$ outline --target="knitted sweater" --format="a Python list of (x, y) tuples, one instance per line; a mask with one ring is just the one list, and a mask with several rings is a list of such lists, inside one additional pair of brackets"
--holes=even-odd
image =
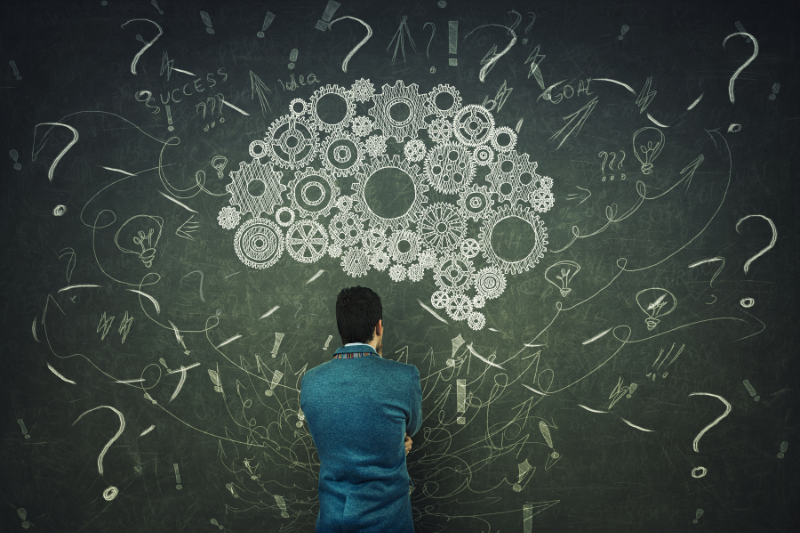
[(316, 533), (414, 533), (410, 497), (410, 479), (407, 472), (404, 445), (405, 434), (412, 436), (418, 431), (422, 422), (420, 376), (415, 366), (380, 358), (371, 346), (360, 344), (339, 348), (336, 353), (372, 353), (364, 357), (333, 359), (308, 371), (301, 381), (301, 406), (321, 462), (318, 488), (320, 508), (316, 526)]

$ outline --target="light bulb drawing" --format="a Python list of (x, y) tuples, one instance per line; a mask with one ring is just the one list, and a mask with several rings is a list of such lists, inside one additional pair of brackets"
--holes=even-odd
[[(633, 136), (632, 144), (635, 157), (642, 163), (641, 169), (643, 174), (648, 175), (652, 173), (653, 166), (653, 162), (659, 155), (665, 144), (665, 138), (663, 133), (658, 129), (654, 127), (646, 127), (636, 131)], [(639, 138), (640, 134), (646, 140), (646, 144)], [(637, 147), (637, 140), (640, 142)]]
[[(573, 261), (568, 260), (564, 260), (555, 263), (545, 270), (545, 279), (558, 288), (562, 297), (566, 297), (572, 290), (569, 286), (569, 284), (575, 276), (581, 269), (580, 265)], [(561, 274), (557, 273), (552, 277), (560, 281), (554, 281), (549, 274), (554, 268), (558, 273), (559, 269)]]
[(661, 288), (649, 288), (638, 292), (635, 298), (637, 303), (640, 308), (647, 316), (645, 322), (649, 331), (652, 331), (660, 322), (660, 317), (666, 316), (674, 310), (677, 305), (677, 301), (674, 295), (665, 289)]
[[(147, 268), (151, 268), (156, 252), (156, 247), (160, 238), (163, 226), (163, 219), (157, 216), (143, 215), (137, 215), (127, 220), (120, 228), (114, 236), (114, 241), (120, 251), (131, 254), (136, 254)], [(142, 250), (126, 248), (120, 244), (120, 236), (124, 229), (125, 233), (132, 232), (136, 233), (129, 239)], [(128, 239), (122, 238), (123, 242), (129, 242)]]
[(217, 172), (218, 178), (220, 179), (224, 178), (223, 171), (228, 161), (228, 159), (224, 156), (217, 155), (212, 159), (211, 163), (213, 167)]

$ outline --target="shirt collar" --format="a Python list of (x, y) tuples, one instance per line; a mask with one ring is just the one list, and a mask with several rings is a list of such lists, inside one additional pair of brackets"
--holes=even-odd
[(378, 355), (375, 349), (370, 345), (363, 343), (349, 343), (337, 349), (334, 353), (334, 355), (345, 353), (366, 353)]

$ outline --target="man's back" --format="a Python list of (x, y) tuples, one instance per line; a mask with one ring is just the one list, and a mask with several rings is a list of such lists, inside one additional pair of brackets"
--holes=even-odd
[(334, 359), (308, 371), (302, 380), (301, 405), (321, 461), (319, 489), (320, 511), (317, 523), (317, 532), (395, 532), (410, 533), (413, 529), (404, 443), (404, 434), (413, 435), (421, 426), (421, 395), (419, 373), (416, 367), (381, 358), (377, 354), (349, 359)]

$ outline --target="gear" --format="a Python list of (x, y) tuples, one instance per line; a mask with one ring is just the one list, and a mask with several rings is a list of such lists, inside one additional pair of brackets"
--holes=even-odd
[(362, 230), (361, 239), (362, 245), (368, 253), (372, 253), (385, 250), (388, 244), (388, 240), (385, 229), (381, 228), (369, 228), (363, 231)]
[(295, 116), (290, 114), (275, 120), (271, 125), (265, 138), (266, 144), (275, 163), (286, 169), (293, 169), (305, 167), (313, 158), (317, 149), (317, 132), (313, 122), (310, 118), (302, 116)]
[[(293, 210), (287, 207), (280, 207), (276, 212), (275, 217), (276, 221), (280, 226), (287, 227), (293, 224), (295, 218), (295, 214)], [(285, 221), (281, 218), (284, 213), (289, 213), (289, 219)]]
[[(498, 298), (504, 291), (506, 284), (505, 275), (496, 267), (489, 266), (482, 269), (475, 275), (474, 284), (477, 294), (475, 298), (492, 299)], [(475, 308), (483, 306), (474, 305)]]
[(462, 294), (456, 294), (451, 296), (447, 304), (446, 309), (447, 314), (454, 320), (460, 321), (466, 319), (472, 312), (472, 303), (470, 298)]
[[(345, 89), (337, 85), (327, 85), (317, 89), (310, 98), (310, 113), (319, 130), (331, 133), (342, 130), (349, 125), (355, 113), (355, 104), (351, 98), (351, 94)], [(320, 101), (327, 96), (330, 100), (334, 95), (339, 97), (345, 103), (345, 111), (344, 115), (341, 119), (331, 122), (331, 117), (327, 116), (323, 104), (322, 116), (320, 116)]]
[(421, 160), (425, 157), (426, 153), (426, 149), (425, 145), (420, 139), (414, 139), (407, 142), (404, 148), (404, 152), (406, 159), (413, 162), (417, 162)]
[(475, 163), (482, 166), (487, 166), (494, 161), (494, 151), (489, 146), (483, 145), (476, 148), (475, 149), (472, 156)]
[(339, 196), (336, 202), (336, 206), (341, 212), (350, 211), (352, 208), (353, 202), (352, 197), (348, 195), (349, 196)]
[(360, 248), (355, 247), (349, 249), (342, 254), (341, 265), (345, 272), (352, 277), (360, 277), (365, 275), (368, 271), (370, 267), (370, 258), (366, 252)]
[(431, 205), (424, 212), (418, 223), (418, 233), (423, 244), (437, 252), (443, 252), (454, 250), (462, 239), (466, 231), (466, 224), (461, 210), (450, 204), (440, 202)]
[[(282, 193), (287, 187), (280, 183), (281, 174), (275, 171), (268, 162), (262, 165), (258, 159), (254, 159), (250, 164), (241, 161), (239, 170), (230, 172), (232, 180), (226, 187), (227, 191), (231, 193), (230, 204), (239, 207), (241, 214), (251, 213), (255, 217), (260, 217), (262, 213), (272, 214), (276, 206), (280, 205), (283, 201), (281, 197)], [(264, 190), (259, 195), (251, 194), (250, 185), (256, 181), (261, 182)]]
[[(405, 230), (396, 232), (392, 235), (388, 245), (388, 252), (397, 263), (404, 264), (411, 262), (415, 260), (419, 251), (419, 239), (416, 232), (408, 230)], [(408, 243), (408, 250), (402, 252), (401, 249), (405, 247), (403, 243)]]
[[(440, 84), (432, 89), (429, 93), (426, 109), (428, 115), (435, 114), (440, 117), (451, 117), (457, 113), (461, 107), (461, 99), (459, 91), (447, 84)], [(439, 108), (436, 99), (443, 94), (448, 94), (452, 99), (451, 105), (445, 109)]]
[(457, 113), (453, 120), (454, 133), (457, 139), (467, 146), (474, 147), (483, 144), (492, 139), (494, 128), (494, 120), (490, 112), (482, 106), (473, 104), (464, 107)]
[(340, 192), (332, 173), (326, 169), (314, 170), (311, 166), (306, 169), (295, 172), (295, 177), (289, 184), (289, 197), (292, 206), (302, 218), (308, 218), (315, 219), (319, 216), (327, 217), (335, 204)]
[[(428, 199), (425, 195), (429, 187), (425, 184), (418, 165), (413, 164), (401, 159), (399, 155), (395, 155), (391, 160), (388, 156), (382, 156), (374, 159), (370, 165), (364, 165), (356, 175), (356, 182), (352, 184), (352, 188), (355, 193), (354, 198), (354, 209), (370, 221), (370, 227), (379, 228), (388, 228), (401, 230), (408, 228), (409, 224), (417, 221)], [(403, 173), (411, 179), (414, 187), (414, 199), (411, 205), (405, 213), (394, 218), (382, 217), (371, 210), (367, 204), (365, 193), (367, 184), (370, 178), (379, 171), (388, 168), (392, 168)]]
[(484, 296), (480, 294), (476, 294), (472, 299), (472, 304), (474, 309), (479, 309), (484, 307), (486, 302), (486, 300)]
[(407, 272), (405, 267), (401, 265), (392, 265), (389, 270), (389, 275), (392, 280), (396, 282), (402, 281), (406, 278)]
[(417, 257), (418, 262), (423, 269), (431, 269), (435, 267), (438, 263), (439, 259), (435, 251), (426, 249), (420, 252)]
[(363, 144), (355, 137), (346, 133), (339, 132), (328, 137), (323, 143), (320, 158), (324, 166), (328, 169), (336, 176), (342, 177), (351, 175), (357, 171), (363, 161), (365, 152)]
[(390, 262), (390, 256), (384, 251), (380, 250), (373, 253), (370, 260), (371, 264), (375, 270), (380, 271), (384, 271), (389, 266)]
[(385, 154), (386, 150), (386, 137), (381, 135), (373, 135), (368, 138), (365, 143), (365, 149), (373, 158), (377, 158)]
[(228, 206), (224, 206), (220, 211), (218, 215), (218, 223), (223, 229), (230, 230), (235, 228), (239, 224), (241, 215), (235, 207)]
[(260, 159), (268, 154), (268, 150), (267, 146), (265, 142), (261, 140), (255, 140), (250, 143), (249, 148), (249, 155), (255, 159)]
[(520, 201), (529, 201), (533, 192), (537, 187), (541, 178), (536, 172), (538, 162), (530, 162), (528, 154), (520, 154), (513, 151), (511, 152), (498, 154), (497, 161), (489, 165), (491, 170), (486, 178), (490, 183), (490, 193), (497, 194), (500, 201), (508, 201), (513, 205)]
[(434, 281), (439, 288), (450, 293), (461, 293), (469, 289), (473, 282), (474, 270), (471, 260), (454, 255), (444, 257), (434, 270)]
[(286, 241), (286, 248), (289, 255), (299, 262), (308, 263), (313, 263), (323, 257), (327, 249), (328, 239), (327, 233), (322, 225), (317, 222), (309, 220), (301, 220), (294, 224), (287, 230)]
[(461, 242), (459, 248), (462, 256), (471, 259), (478, 255), (480, 251), (480, 244), (475, 239), (471, 238), (467, 238)]
[(468, 314), (467, 321), (470, 328), (476, 331), (481, 330), (485, 325), (486, 320), (484, 314), (477, 311), (473, 311)]
[(343, 212), (334, 216), (329, 223), (328, 232), (332, 241), (340, 246), (354, 246), (360, 240), (363, 227), (363, 221), (359, 216), (351, 212)]
[(351, 92), (353, 100), (361, 103), (366, 102), (372, 99), (375, 90), (373, 85), (370, 80), (364, 79), (356, 80), (351, 87)]
[[(425, 103), (428, 96), (419, 94), (417, 84), (412, 84), (406, 87), (402, 80), (398, 80), (393, 87), (387, 84), (383, 85), (381, 93), (374, 95), (373, 100), (375, 105), (367, 111), (375, 120), (375, 127), (381, 130), (386, 137), (394, 137), (397, 142), (402, 142), (407, 138), (417, 138), (418, 131), (426, 126), (424, 119), (425, 115)], [(408, 114), (405, 119), (399, 120), (392, 117), (392, 109), (401, 106), (406, 107)]]
[(413, 264), (408, 267), (407, 272), (409, 280), (413, 282), (417, 282), (422, 280), (424, 276), (424, 269), (418, 264)]
[(340, 258), (343, 252), (342, 247), (338, 244), (330, 244), (328, 247), (328, 255), (333, 258)]
[(542, 213), (550, 210), (554, 204), (554, 197), (549, 189), (541, 189), (541, 188), (533, 191), (530, 197), (529, 201), (535, 211)]
[(295, 98), (290, 101), (289, 106), (290, 113), (296, 116), (304, 115), (308, 113), (310, 109), (310, 106), (308, 102), (300, 98)]
[(284, 246), (283, 235), (278, 225), (270, 220), (262, 218), (253, 218), (244, 223), (237, 231), (234, 238), (234, 248), (237, 255), (244, 264), (254, 269), (265, 269), (276, 263), (281, 257)]
[(369, 117), (365, 116), (357, 116), (352, 119), (351, 128), (353, 134), (359, 137), (364, 137), (368, 135), (373, 131), (374, 127), (374, 123)]
[(466, 216), (476, 221), (480, 220), (490, 209), (491, 205), (491, 195), (488, 189), (484, 186), (473, 185), (460, 193), (457, 203), (463, 210)]
[[(547, 234), (544, 224), (538, 216), (531, 209), (518, 205), (513, 206), (503, 206), (487, 215), (480, 230), (479, 240), (482, 244), (482, 254), (489, 263), (507, 274), (515, 274), (527, 271), (534, 267), (543, 256), (546, 250)], [(521, 259), (514, 261), (505, 260), (498, 256), (492, 246), (492, 233), (498, 223), (510, 217), (516, 217), (526, 222), (531, 226), (535, 240), (534, 245), (528, 255)]]
[(435, 118), (428, 127), (428, 135), (432, 141), (439, 144), (449, 142), (453, 134), (453, 127), (451, 122), (445, 118)]
[(475, 170), (469, 150), (454, 142), (435, 146), (430, 152), (425, 160), (425, 171), (427, 179), (433, 189), (444, 194), (455, 194), (467, 187), (471, 182), (475, 174)]
[(439, 290), (434, 292), (431, 297), (431, 303), (435, 309), (444, 309), (447, 305), (449, 303), (450, 297), (448, 293), (444, 291)]
[[(497, 152), (508, 152), (514, 149), (517, 139), (516, 132), (508, 127), (500, 127), (495, 129), (490, 141), (492, 145)], [(508, 136), (509, 140), (506, 144), (500, 144), (497, 138), (504, 134)]]

